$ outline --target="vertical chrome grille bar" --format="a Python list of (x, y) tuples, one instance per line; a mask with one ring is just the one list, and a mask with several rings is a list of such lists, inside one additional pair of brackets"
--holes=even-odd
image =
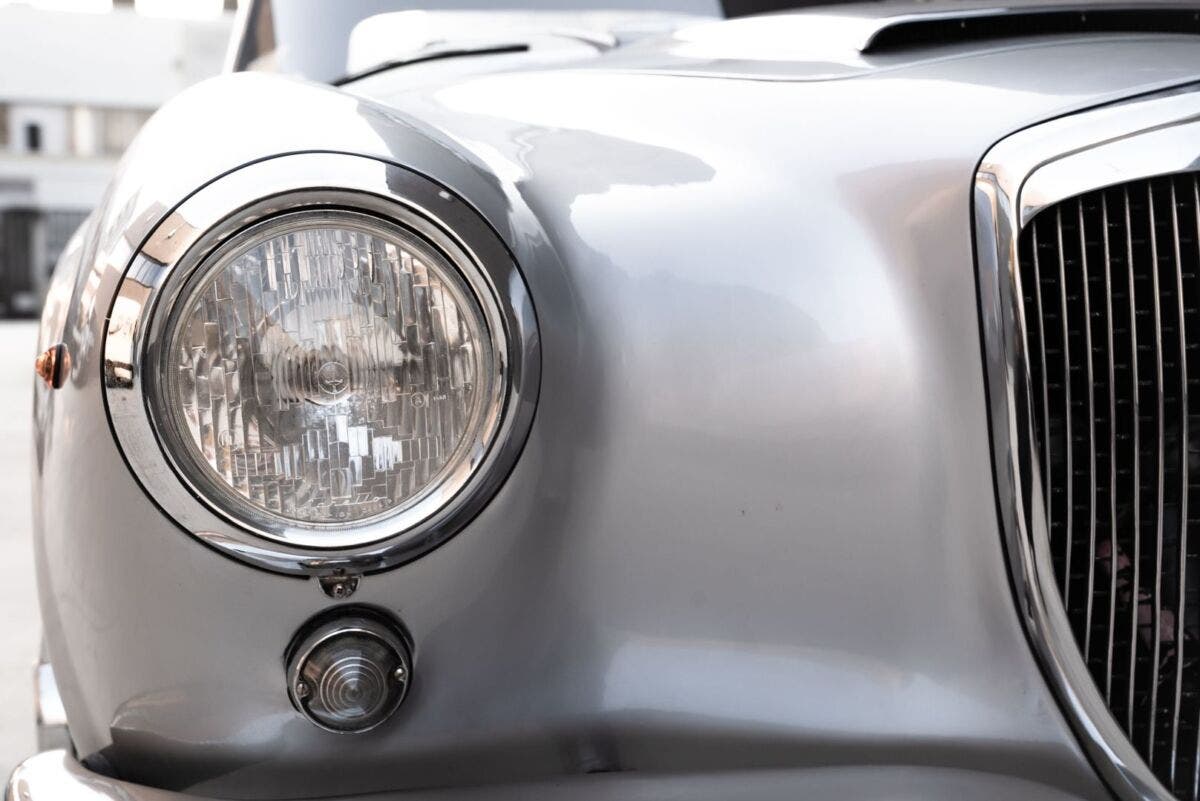
[[(1129, 293), (1131, 360), (1133, 463), (1133, 548), (1131, 590), (1129, 665), (1126, 730), (1131, 734), (1134, 730), (1134, 719), (1136, 691), (1139, 614), (1141, 551), (1141, 462), (1139, 405), (1140, 383), (1138, 355), (1136, 274), (1133, 251), (1133, 231), (1128, 186), (1122, 189)], [(1117, 565), (1114, 560), (1113, 574), (1117, 573)]]
[(1061, 310), (1063, 373), (1063, 388), (1065, 399), (1065, 412), (1064, 416), (1065, 436), (1066, 477), (1065, 490), (1065, 522), (1063, 527), (1065, 540), (1065, 557), (1063, 586), (1064, 602), (1070, 610), (1071, 574), (1073, 527), (1073, 479), (1074, 473), (1073, 460), (1072, 405), (1071, 390), (1068, 300), (1067, 278), (1062, 229), (1062, 213), (1060, 207), (1056, 212), (1057, 251), (1058, 255)]
[(1188, 507), (1188, 413), (1187, 326), (1184, 322), (1183, 291), (1183, 259), (1180, 249), (1180, 209), (1175, 189), (1175, 179), (1170, 179), (1171, 216), (1171, 240), (1174, 246), (1176, 311), (1178, 315), (1176, 326), (1180, 351), (1178, 366), (1180, 370), (1180, 445), (1180, 498), (1178, 538), (1178, 582), (1176, 589), (1175, 630), (1172, 634), (1175, 650), (1174, 702), (1171, 706), (1171, 758), (1169, 770), (1171, 788), (1175, 788), (1175, 774), (1178, 761), (1178, 741), (1180, 737), (1180, 708), (1183, 690), (1183, 589), (1187, 579)]
[[(1050, 431), (1049, 389), (1047, 349), (1044, 320), (1045, 312), (1042, 296), (1042, 276), (1040, 267), (1038, 225), (1036, 220), (1033, 224), (1033, 237), (1032, 262), (1034, 274), (1034, 292), (1037, 309), (1037, 323), (1039, 350), (1040, 381), (1042, 392), (1043, 430)], [(1044, 500), (1048, 530), (1053, 530), (1053, 500), (1054, 488), (1050, 457), (1050, 444), (1047, 437), (1043, 437), (1041, 445), (1043, 465)]]
[(1080, 199), (1077, 203), (1077, 218), (1080, 253), (1081, 289), (1083, 308), (1083, 324), (1088, 427), (1087, 437), (1088, 455), (1088, 557), (1086, 565), (1086, 596), (1084, 621), (1084, 651), (1085, 661), (1090, 660), (1093, 624), (1097, 523), (1097, 473), (1094, 356), (1092, 336), (1091, 279), (1089, 271), (1086, 236), (1086, 227), (1083, 203)]
[[(1198, 705), (1196, 724), (1197, 733), (1196, 740), (1196, 749), (1194, 755), (1192, 785), (1192, 799), (1200, 799), (1200, 705)], [(1198, 252), (1200, 252), (1200, 180), (1194, 174), (1192, 179), (1193, 199), (1193, 208), (1196, 224), (1196, 240)], [(1190, 440), (1187, 444), (1184, 456), (1184, 460), (1190, 460)], [(1200, 265), (1193, 265), (1193, 270), (1200, 269)], [(1180, 591), (1184, 593), (1186, 598), (1185, 587)], [(1189, 522), (1185, 520), (1185, 525)]]
[(1179, 439), (1180, 473), (1179, 527), (1178, 540), (1178, 576), (1174, 639), (1175, 665), (1171, 747), (1170, 779), (1172, 788), (1175, 784), (1178, 750), (1179, 725), (1182, 696), (1186, 574), (1188, 494), (1188, 395), (1187, 350), (1183, 275), (1184, 269), (1180, 245), (1180, 232), (1176, 186), (1173, 178), (1170, 182), (1171, 218), (1174, 247), (1173, 251), (1177, 293), (1180, 391), (1179, 403), (1180, 431)]
[(1161, 297), (1153, 190), (1148, 183), (1146, 189), (1148, 213), (1155, 338), (1157, 412), (1156, 417), (1157, 432), (1156, 535), (1154, 589), (1151, 601), (1152, 607), (1153, 647), (1152, 651), (1148, 738), (1146, 749), (1147, 761), (1154, 769), (1161, 659), (1161, 632), (1162, 560), (1164, 537), (1164, 494), (1165, 472), (1164, 455), (1165, 441), (1164, 412), (1165, 400), (1164, 374), (1162, 350), (1163, 339), (1161, 313)]
[(1104, 287), (1108, 364), (1109, 410), (1108, 414), (1109, 426), (1109, 577), (1110, 581), (1104, 692), (1105, 699), (1111, 706), (1114, 659), (1114, 641), (1117, 606), (1117, 584), (1119, 553), (1117, 537), (1117, 468), (1118, 456), (1116, 434), (1117, 429), (1116, 358), (1114, 350), (1114, 335), (1112, 266), (1107, 196), (1102, 194), (1100, 198), (1104, 270)]

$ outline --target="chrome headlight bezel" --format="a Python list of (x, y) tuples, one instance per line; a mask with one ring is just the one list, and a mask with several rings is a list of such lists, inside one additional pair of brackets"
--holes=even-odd
[[(532, 418), (540, 371), (540, 356), (533, 308), (517, 265), (495, 233), (473, 209), (431, 180), (394, 165), (363, 157), (329, 154), (302, 154), (280, 157), (244, 167), (198, 190), (159, 224), (133, 256), (116, 292), (104, 338), (104, 395), (116, 438), (126, 461), (148, 496), (172, 519), (192, 535), (234, 557), (281, 573), (376, 572), (414, 559), (452, 536), (483, 507), (503, 482), (523, 446)], [(183, 290), (224, 244), (272, 218), (319, 211), (368, 216), (408, 230), (446, 256), (476, 296), (491, 335), (496, 389), (486, 400), (487, 426), (471, 448), (472, 456), (451, 479), (400, 513), (340, 527), (282, 526), (272, 529), (256, 526), (220, 504), (186, 476), (155, 418), (149, 373), (158, 364), (167, 321)]]

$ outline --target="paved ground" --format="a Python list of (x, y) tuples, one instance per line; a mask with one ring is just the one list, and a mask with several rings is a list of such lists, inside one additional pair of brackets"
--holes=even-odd
[(32, 391), (32, 366), (36, 344), (36, 329), (33, 323), (0, 322), (0, 563), (3, 567), (4, 582), (0, 582), (0, 753), (0, 775), (5, 781), (16, 763), (34, 752), (32, 672), (40, 637), (30, 535), (30, 406)]

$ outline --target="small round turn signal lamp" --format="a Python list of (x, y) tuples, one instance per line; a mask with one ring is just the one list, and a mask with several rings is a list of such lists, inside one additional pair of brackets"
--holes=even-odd
[(330, 620), (314, 628), (299, 640), (288, 661), (287, 676), (289, 696), (296, 709), (317, 727), (338, 733), (360, 733), (376, 728), (392, 716), (405, 698), (411, 679), (411, 659), (407, 645), (395, 630), (373, 616), (351, 615)]

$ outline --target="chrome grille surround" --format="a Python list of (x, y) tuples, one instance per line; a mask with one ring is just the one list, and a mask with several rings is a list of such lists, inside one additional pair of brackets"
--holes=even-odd
[[(1167, 800), (1175, 797), (1155, 775), (1105, 701), (1106, 690), (1093, 677), (1082, 651), (1091, 643), (1077, 641), (1063, 598), (1048, 537), (1047, 508), (1042, 489), (1043, 455), (1036, 438), (1034, 416), (1047, 407), (1031, 394), (1042, 389), (1031, 376), (1034, 365), (1025, 314), (1019, 257), (1022, 231), (1045, 209), (1052, 223), (1071, 203), (1055, 211), (1051, 207), (1094, 191), (1143, 179), (1195, 172), (1200, 161), (1200, 92), (1192, 86), (1069, 116), (1022, 131), (1000, 142), (983, 158), (976, 176), (973, 201), (981, 310), (999, 512), (1018, 606), (1032, 644), (1067, 717), (1103, 778), (1121, 798)], [(1108, 363), (1086, 358), (1080, 362), (1090, 372), (1085, 380), (1093, 395), (1088, 412), (1104, 414), (1092, 379), (1109, 370)], [(1090, 494), (1098, 479), (1092, 470), (1090, 483), (1081, 485)], [(1084, 309), (1084, 315), (1105, 314), (1109, 309)], [(1117, 483), (1106, 473), (1102, 485)], [(1084, 343), (1090, 355), (1096, 343)], [(1051, 235), (1061, 237), (1061, 225)]]

